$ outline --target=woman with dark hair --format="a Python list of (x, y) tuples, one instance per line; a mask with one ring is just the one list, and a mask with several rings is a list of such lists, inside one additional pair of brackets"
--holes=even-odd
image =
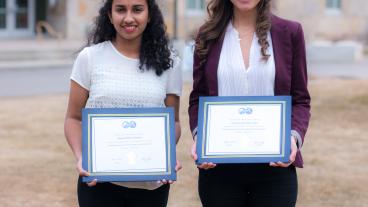
[[(178, 59), (169, 48), (162, 14), (155, 0), (106, 0), (103, 5), (96, 20), (95, 28), (88, 40), (88, 45), (79, 54), (74, 64), (71, 76), (71, 84), (69, 102), (65, 122), (65, 135), (77, 161), (77, 169), (79, 173), (78, 190), (79, 205), (91, 207), (96, 206), (167, 206), (169, 190), (171, 181), (143, 182), (99, 183), (95, 180), (89, 183), (82, 183), (80, 178), (89, 174), (82, 168), (81, 131), (81, 108), (122, 108), (163, 107), (170, 106), (175, 108), (176, 141), (180, 138), (179, 109), (179, 98), (182, 87), (181, 72), (178, 66)], [(180, 164), (177, 163), (176, 170), (180, 170)]]
[(307, 129), (310, 117), (310, 98), (307, 86), (307, 74), (304, 37), (301, 25), (298, 23), (282, 19), (270, 13), (271, 0), (210, 0), (208, 7), (209, 19), (200, 29), (197, 37), (194, 57), (193, 88), (190, 96), (189, 111), (191, 129), (194, 140), (191, 153), (193, 158), (197, 160), (196, 147), (198, 112), (198, 102), (200, 96), (267, 96), (288, 95), (292, 97), (292, 109), (291, 154), (288, 163), (250, 164), (228, 164), (202, 163), (199, 167), (199, 193), (203, 206), (207, 207), (226, 206), (236, 207), (253, 206), (291, 207), (296, 205), (298, 187), (295, 167), (304, 167), (300, 151)]

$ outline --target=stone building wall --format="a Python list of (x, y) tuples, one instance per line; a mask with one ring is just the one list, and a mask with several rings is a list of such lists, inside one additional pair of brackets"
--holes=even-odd
[(67, 25), (66, 30), (66, 34), (68, 39), (84, 39), (87, 35), (87, 34), (93, 23), (95, 17), (98, 13), (98, 10), (101, 4), (101, 0), (67, 0), (66, 11)]
[[(284, 18), (301, 22), (303, 26), (307, 41), (320, 40), (329, 40), (333, 41), (350, 40), (368, 41), (368, 0), (342, 0), (342, 7), (340, 13), (329, 13), (326, 9), (326, 0), (274, 0), (274, 13)], [(63, 20), (62, 13), (55, 17), (53, 21), (60, 25), (66, 24), (65, 35), (70, 39), (84, 38), (88, 30), (91, 26), (101, 4), (101, 0), (58, 0), (67, 2), (63, 5), (66, 9), (65, 13), (66, 17)], [(178, 0), (178, 11), (177, 34), (179, 39), (189, 39), (196, 32), (198, 28), (206, 20), (207, 16), (205, 9), (202, 13), (188, 14), (186, 9), (185, 0)], [(174, 32), (174, 0), (157, 0), (162, 9), (170, 38)]]
[(326, 0), (276, 0), (276, 4), (275, 13), (283, 17), (301, 22), (304, 28), (307, 40), (329, 40), (333, 41), (350, 40), (357, 40), (364, 41), (368, 34), (368, 1), (364, 0), (341, 0), (341, 12), (329, 12), (326, 8)]

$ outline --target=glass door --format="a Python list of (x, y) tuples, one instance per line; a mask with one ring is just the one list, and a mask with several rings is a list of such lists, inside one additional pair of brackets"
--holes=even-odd
[(32, 36), (34, 33), (34, 21), (35, 17), (34, 6), (34, 0), (0, 0), (0, 37), (19, 37)]
[(6, 29), (7, 23), (7, 12), (6, 14), (7, 6), (7, 1), (5, 0), (0, 0), (0, 30), (2, 30)]

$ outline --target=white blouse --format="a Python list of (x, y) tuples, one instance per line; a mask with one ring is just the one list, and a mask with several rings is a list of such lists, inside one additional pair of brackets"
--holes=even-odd
[(262, 61), (261, 47), (258, 43), (258, 39), (255, 33), (251, 44), (249, 60), (249, 66), (247, 69), (244, 63), (240, 44), (242, 43), (239, 39), (239, 34), (230, 21), (227, 27), (221, 52), (218, 70), (218, 92), (219, 96), (274, 96), (275, 66), (271, 35), (268, 31), (268, 41), (270, 45), (267, 52), (270, 56), (267, 62)]
[[(110, 41), (107, 41), (99, 44), (84, 48), (79, 54), (74, 64), (71, 76), (71, 79), (77, 83), (82, 87), (89, 91), (89, 95), (85, 108), (121, 108), (160, 107), (165, 107), (164, 101), (167, 94), (174, 94), (180, 96), (182, 89), (182, 75), (179, 66), (180, 58), (172, 56), (174, 60), (174, 66), (158, 77), (154, 70), (143, 71), (139, 69), (139, 60), (126, 57), (118, 51)], [(156, 182), (122, 182), (116, 184), (131, 188), (138, 188), (152, 190), (162, 186)]]

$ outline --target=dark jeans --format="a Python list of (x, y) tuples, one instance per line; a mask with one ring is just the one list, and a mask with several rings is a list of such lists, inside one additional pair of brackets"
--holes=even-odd
[(78, 183), (78, 199), (80, 207), (166, 207), (168, 199), (169, 193), (170, 185), (164, 185), (159, 188), (154, 190), (134, 189), (128, 188), (110, 183), (99, 183), (93, 187), (89, 187), (84, 183), (81, 182), (81, 178), (79, 178)]
[(274, 207), (294, 207), (296, 203), (298, 186), (296, 171), (294, 165), (287, 168), (277, 168), (268, 166), (268, 164), (228, 164), (226, 165), (219, 165), (212, 169), (199, 171), (199, 193), (201, 201), (204, 207)]

